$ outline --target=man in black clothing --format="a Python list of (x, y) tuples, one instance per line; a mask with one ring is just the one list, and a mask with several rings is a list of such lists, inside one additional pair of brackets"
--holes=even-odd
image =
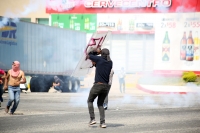
[(101, 50), (101, 56), (94, 55), (93, 53), (89, 53), (88, 57), (87, 58), (91, 60), (93, 63), (94, 61), (96, 66), (95, 77), (95, 81), (93, 86), (90, 91), (88, 99), (88, 108), (91, 120), (89, 124), (91, 125), (96, 124), (94, 110), (93, 103), (96, 97), (98, 97), (97, 104), (99, 110), (100, 116), (100, 127), (105, 128), (106, 128), (105, 121), (105, 111), (103, 106), (104, 100), (106, 97), (108, 93), (109, 85), (108, 86), (109, 81), (109, 77), (112, 67), (113, 64), (110, 58), (110, 54), (108, 49), (105, 48)]
[(55, 90), (58, 90), (55, 92), (59, 91), (57, 92), (62, 92), (63, 87), (62, 89), (64, 82), (59, 78), (57, 77), (59, 76), (54, 76), (54, 80), (53, 85)]

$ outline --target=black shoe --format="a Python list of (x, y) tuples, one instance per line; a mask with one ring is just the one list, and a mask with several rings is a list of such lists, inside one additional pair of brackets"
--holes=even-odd
[(103, 123), (101, 124), (100, 125), (101, 128), (106, 128), (107, 126), (106, 127), (105, 123)]
[(97, 123), (96, 122), (94, 118), (93, 121), (92, 119), (89, 123), (89, 125), (93, 125)]
[(104, 110), (107, 110), (107, 107), (104, 107)]

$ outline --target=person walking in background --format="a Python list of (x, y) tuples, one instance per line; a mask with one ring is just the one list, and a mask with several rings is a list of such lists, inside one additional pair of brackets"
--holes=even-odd
[(63, 86), (64, 82), (59, 78), (57, 77), (59, 76), (54, 76), (54, 79), (53, 86), (57, 93), (58, 92), (62, 92), (63, 90)]
[(21, 82), (22, 84), (26, 83), (26, 80), (24, 72), (21, 70), (20, 69), (20, 62), (18, 61), (14, 61), (12, 64), (12, 69), (9, 70), (6, 76), (5, 81), (5, 88), (8, 88), (9, 99), (7, 105), (5, 109), (5, 112), (8, 113), (9, 111), (10, 105), (11, 107), (13, 100), (14, 102), (14, 103), (10, 111), (10, 115), (13, 115), (17, 108), (20, 100), (20, 91), (21, 93), (20, 86)]
[(90, 119), (89, 125), (91, 125), (96, 124), (94, 110), (93, 103), (96, 98), (97, 97), (98, 97), (97, 104), (99, 110), (100, 118), (100, 127), (102, 128), (106, 128), (105, 121), (105, 111), (103, 105), (105, 99), (108, 93), (109, 85), (108, 86), (109, 81), (109, 77), (112, 67), (112, 62), (110, 58), (110, 54), (108, 49), (105, 48), (101, 50), (101, 56), (93, 55), (93, 53), (92, 52), (88, 54), (87, 59), (89, 59), (93, 62), (95, 62), (96, 69), (95, 72), (95, 80), (94, 84), (91, 89), (87, 100)]
[(125, 93), (125, 72), (123, 66), (119, 72), (118, 78), (119, 78), (120, 91), (121, 93)]
[(2, 97), (4, 90), (3, 89), (4, 83), (4, 79), (6, 76), (6, 74), (4, 70), (0, 69), (0, 108), (1, 106), (1, 102), (3, 102), (3, 97)]
[(109, 81), (108, 85), (109, 85), (108, 93), (104, 101), (104, 105), (103, 103), (104, 106), (104, 109), (107, 110), (108, 106), (108, 96), (112, 83), (112, 81), (114, 73), (113, 69), (111, 69), (110, 76), (109, 77)]

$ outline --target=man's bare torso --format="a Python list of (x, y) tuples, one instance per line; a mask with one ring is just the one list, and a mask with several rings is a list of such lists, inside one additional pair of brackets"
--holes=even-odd
[(20, 70), (20, 72), (18, 76), (17, 77), (13, 77), (11, 74), (11, 72), (9, 69), (9, 73), (8, 77), (9, 75), (8, 80), (8, 86), (19, 86), (20, 85), (20, 81), (21, 81), (23, 75), (23, 71)]

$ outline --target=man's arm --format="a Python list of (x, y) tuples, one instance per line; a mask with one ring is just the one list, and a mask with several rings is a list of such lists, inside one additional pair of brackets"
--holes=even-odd
[(59, 81), (58, 83), (55, 83), (55, 86), (59, 86), (60, 85)]
[(22, 80), (21, 78), (20, 83), (22, 83), (22, 84), (26, 83), (26, 80), (24, 72), (22, 70)]
[(4, 90), (8, 88), (8, 80), (10, 73), (9, 75), (10, 71), (11, 70), (9, 70), (6, 75), (4, 79), (4, 88), (3, 86)]
[(4, 74), (1, 78), (4, 80), (6, 77), (6, 73), (4, 71)]
[(100, 59), (101, 57), (94, 55), (91, 53), (90, 52), (87, 56), (87, 59), (89, 59), (93, 62), (97, 63), (99, 61), (99, 57)]
[(89, 68), (91, 68), (96, 67), (96, 63), (92, 61), (92, 67)]
[(59, 86), (60, 85), (59, 81), (58, 83), (53, 82), (53, 86)]
[(3, 76), (0, 76), (1, 80), (0, 79), (0, 84), (3, 84), (4, 82), (5, 76), (6, 78), (6, 73), (4, 71)]

